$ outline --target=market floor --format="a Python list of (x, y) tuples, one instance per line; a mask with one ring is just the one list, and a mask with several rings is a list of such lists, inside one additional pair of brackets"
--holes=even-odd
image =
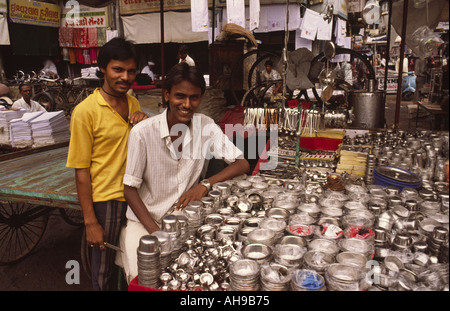
[[(59, 212), (55, 209), (51, 213), (46, 229), (40, 241), (30, 255), (18, 262), (13, 264), (0, 266), (0, 291), (90, 291), (92, 287), (90, 280), (82, 267), (80, 251), (81, 247), (82, 229), (68, 224), (62, 219)], [(79, 285), (76, 277), (73, 273), (79, 263)], [(68, 274), (68, 278), (69, 282), (65, 281)]]
[[(90, 279), (84, 271), (81, 262), (80, 249), (82, 233), (82, 228), (77, 228), (66, 223), (61, 217), (58, 211), (54, 210), (51, 215), (45, 232), (41, 240), (31, 254), (23, 260), (14, 264), (0, 266), (0, 291), (91, 291), (91, 286)], [(386, 103), (386, 123), (388, 128), (391, 128), (394, 123), (395, 117), (395, 95), (388, 95)], [(79, 284), (70, 284), (66, 281), (66, 277), (74, 266), (65, 267), (71, 259), (79, 263), (80, 272)], [(409, 124), (407, 105), (413, 103), (401, 101), (400, 113), (399, 128), (403, 130), (408, 130), (410, 123)], [(156, 111), (157, 107), (153, 102), (148, 103), (142, 102), (143, 110), (147, 109), (152, 112)], [(425, 118), (421, 118), (418, 123), (418, 128), (425, 129), (429, 129), (429, 121)], [(415, 120), (411, 120), (411, 126), (415, 127)]]

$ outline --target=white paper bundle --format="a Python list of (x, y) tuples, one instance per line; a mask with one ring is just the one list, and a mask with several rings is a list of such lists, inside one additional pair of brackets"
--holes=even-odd
[(69, 125), (63, 110), (60, 111), (52, 112), (46, 112), (36, 118), (30, 122), (34, 144), (33, 143), (33, 147), (37, 147), (63, 142), (70, 140), (70, 134)]
[(33, 140), (31, 127), (30, 122), (36, 118), (44, 113), (44, 111), (39, 111), (35, 112), (27, 112), (23, 114), (22, 118), (18, 119), (14, 119), (10, 121), (10, 139), (12, 147), (23, 148), (28, 147), (33, 145)]
[(16, 119), (21, 118), (26, 111), (24, 110), (1, 110), (0, 113), (0, 144), (9, 145), (11, 145), (10, 134), (10, 121)]

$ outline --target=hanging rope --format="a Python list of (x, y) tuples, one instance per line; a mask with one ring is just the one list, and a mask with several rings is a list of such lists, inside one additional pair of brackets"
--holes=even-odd
[(286, 0), (286, 16), (285, 31), (284, 46), (282, 56), (282, 70), (283, 68), (282, 75), (283, 84), (282, 101), (282, 108), (284, 112), (285, 106), (285, 101), (287, 90), (286, 82), (287, 70), (287, 50), (289, 35), (289, 30), (288, 26), (289, 22), (289, 0)]

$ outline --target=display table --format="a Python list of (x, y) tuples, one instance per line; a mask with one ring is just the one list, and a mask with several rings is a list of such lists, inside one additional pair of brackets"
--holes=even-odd
[(438, 129), (436, 130), (441, 130), (441, 124), (436, 124), (437, 120), (442, 120), (444, 123), (444, 128), (442, 129), (448, 130), (449, 120), (448, 112), (443, 110), (441, 106), (436, 103), (432, 103), (427, 100), (417, 102), (416, 121), (416, 129), (419, 115), (419, 111), (422, 110), (428, 113), (430, 118), (430, 129), (433, 130)]

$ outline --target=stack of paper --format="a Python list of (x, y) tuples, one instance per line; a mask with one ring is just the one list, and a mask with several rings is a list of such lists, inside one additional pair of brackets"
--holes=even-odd
[(33, 139), (31, 127), (30, 122), (44, 113), (43, 111), (38, 111), (36, 112), (28, 112), (23, 115), (21, 119), (14, 119), (10, 121), (10, 137), (12, 147), (22, 148), (29, 147), (33, 145)]
[(10, 124), (11, 120), (21, 118), (26, 111), (24, 110), (1, 110), (0, 113), (0, 128), (3, 130), (0, 130), (0, 144), (11, 145), (10, 136)]
[(89, 68), (85, 68), (81, 69), (81, 77), (86, 78), (99, 78), (96, 75), (97, 70), (99, 70), (98, 67), (87, 67)]
[(46, 112), (41, 115), (30, 121), (33, 139), (34, 142), (33, 147), (38, 147), (67, 141), (70, 139), (70, 132), (68, 122), (66, 118), (65, 114), (63, 110), (60, 111), (50, 112)]

